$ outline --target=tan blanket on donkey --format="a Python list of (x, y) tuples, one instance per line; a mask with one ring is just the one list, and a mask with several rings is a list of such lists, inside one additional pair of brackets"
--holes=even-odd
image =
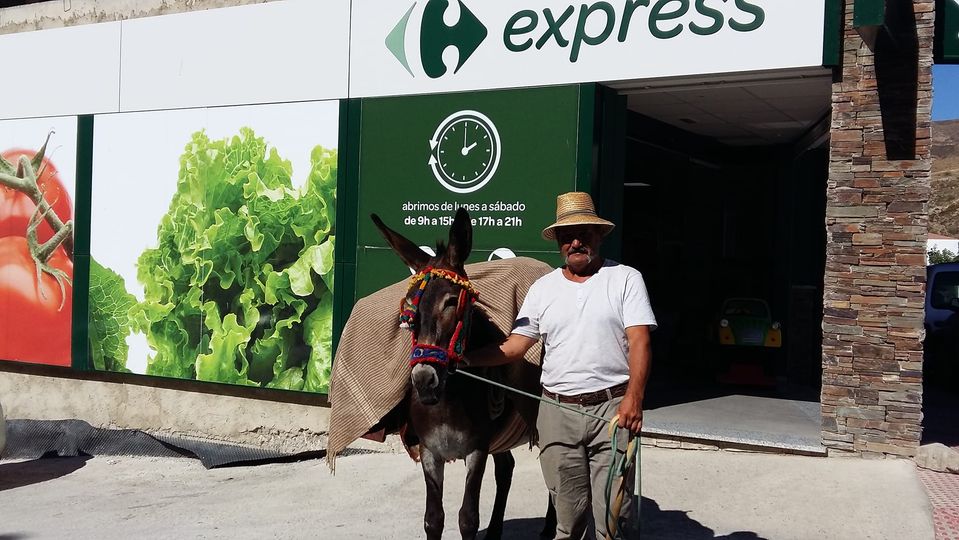
[[(399, 306), (409, 287), (409, 281), (405, 280), (360, 299), (354, 307), (341, 337), (333, 364), (329, 396), (331, 409), (328, 444), (328, 462), (332, 467), (337, 454), (365, 433), (401, 402), (411, 388), (409, 358), (411, 344), (409, 331), (398, 327)], [(467, 265), (465, 270), (479, 292), (478, 306), (489, 315), (490, 320), (504, 335), (508, 335), (529, 288), (537, 279), (552, 270), (549, 265), (533, 259), (521, 257)], [(522, 435), (531, 430), (516, 413), (493, 444), (495, 451), (513, 447), (522, 442)], [(538, 344), (526, 354), (526, 362), (539, 366), (542, 347)], [(507, 372), (498, 374), (505, 382), (519, 371), (529, 373), (525, 366), (506, 366)], [(524, 381), (526, 389), (530, 390), (530, 381)]]

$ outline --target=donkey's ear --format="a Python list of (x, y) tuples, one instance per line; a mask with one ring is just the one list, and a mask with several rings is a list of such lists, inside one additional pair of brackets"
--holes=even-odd
[(472, 227), (471, 220), (468, 213), (464, 208), (460, 208), (457, 212), (452, 226), (450, 231), (448, 251), (449, 261), (452, 266), (456, 268), (462, 267), (469, 256), (472, 248)]
[(416, 271), (426, 267), (431, 257), (415, 244), (403, 236), (386, 226), (380, 218), (375, 214), (371, 214), (371, 218), (382, 235), (393, 250), (402, 260), (405, 264)]

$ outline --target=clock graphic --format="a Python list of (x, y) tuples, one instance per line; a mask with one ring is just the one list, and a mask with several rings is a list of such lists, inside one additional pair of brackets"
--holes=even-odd
[(429, 165), (436, 179), (447, 189), (456, 193), (472, 193), (482, 188), (492, 179), (498, 167), (501, 155), (501, 144), (498, 132), (492, 121), (482, 113), (471, 110), (463, 110), (452, 114), (440, 123), (429, 142), (431, 151)]

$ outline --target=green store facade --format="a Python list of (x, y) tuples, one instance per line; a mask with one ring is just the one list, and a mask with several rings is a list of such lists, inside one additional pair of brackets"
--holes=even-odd
[[(720, 306), (729, 298), (758, 298), (783, 329), (783, 345), (758, 361), (763, 395), (819, 403), (822, 453), (914, 456), (922, 437), (923, 307), (931, 158), (931, 64), (959, 60), (959, 2), (696, 0), (495, 3), (464, 0), (414, 2), (281, 0), (138, 18), (121, 12), (60, 21), (64, 27), (27, 31), (8, 22), (0, 30), (0, 53), (30, 50), (45, 58), (59, 85), (13, 85), (0, 101), (0, 141), (4, 149), (4, 280), (0, 302), (0, 380), (9, 377), (165, 388), (186, 393), (323, 406), (337, 339), (355, 300), (410, 275), (381, 239), (367, 216), (376, 212), (391, 226), (427, 247), (444, 237), (456, 208), (466, 207), (474, 221), (474, 262), (525, 255), (559, 265), (557, 250), (539, 234), (553, 219), (556, 195), (573, 190), (590, 191), (602, 215), (619, 224), (605, 245), (606, 254), (643, 271), (660, 325), (655, 339), (653, 392), (664, 405), (734, 392), (721, 382), (739, 360), (718, 354), (712, 339)], [(50, 270), (29, 279), (30, 230), (44, 242), (72, 222), (72, 239), (49, 245), (43, 262), (69, 278), (65, 289)], [(16, 201), (30, 192), (10, 185), (38, 172), (38, 190), (60, 219), (30, 226), (31, 208)], [(44, 2), (12, 8), (11, 16), (50, 8)], [(46, 140), (45, 161), (32, 158)]]

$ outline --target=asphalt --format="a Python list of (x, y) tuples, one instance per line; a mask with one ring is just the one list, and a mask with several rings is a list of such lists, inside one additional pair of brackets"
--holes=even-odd
[[(423, 537), (424, 486), (420, 470), (404, 454), (366, 453), (339, 458), (335, 475), (331, 475), (323, 460), (206, 470), (195, 459), (114, 457), (58, 458), (21, 462), (0, 461), (0, 537), (4, 540), (56, 538), (246, 538), (407, 539)], [(912, 462), (904, 460), (869, 460), (711, 451), (672, 450), (646, 447), (641, 454), (643, 477), (642, 538), (697, 539), (722, 538), (745, 539), (934, 539), (932, 508)], [(505, 538), (534, 539), (541, 526), (547, 497), (534, 451), (520, 450), (507, 512)], [(447, 514), (446, 538), (458, 538), (456, 516), (466, 470), (461, 462), (447, 465), (445, 509)], [(490, 466), (486, 475), (481, 506), (483, 527), (491, 509), (494, 486)]]

